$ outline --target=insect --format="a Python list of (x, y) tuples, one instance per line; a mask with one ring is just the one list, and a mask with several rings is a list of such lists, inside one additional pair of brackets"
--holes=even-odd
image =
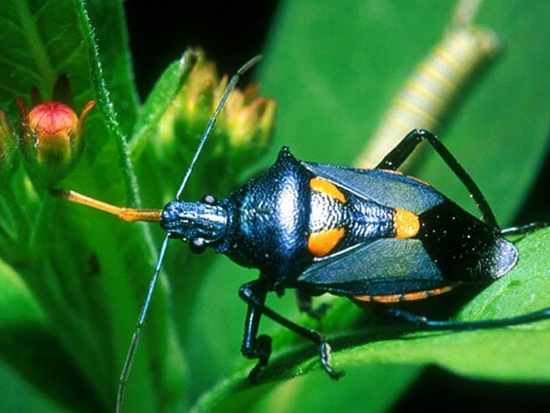
[[(202, 138), (175, 198), (161, 210), (121, 208), (66, 190), (53, 190), (57, 197), (105, 211), (127, 221), (157, 221), (166, 233), (121, 376), (116, 410), (122, 410), (125, 387), (169, 239), (174, 238), (187, 242), (193, 252), (199, 253), (210, 247), (243, 266), (257, 268), (260, 272), (259, 278), (243, 285), (238, 293), (248, 306), (241, 352), (246, 358), (258, 360), (248, 376), (253, 380), (268, 363), (272, 349), (270, 336), (258, 333), (261, 316), (266, 316), (317, 345), (321, 364), (329, 376), (336, 379), (341, 375), (330, 364), (331, 347), (323, 333), (297, 324), (265, 305), (268, 291), (281, 295), (290, 287), (298, 292), (300, 308), (314, 316), (310, 298), (326, 293), (347, 297), (361, 305), (366, 302), (390, 303), (422, 299), (449, 291), (462, 283), (477, 282), (489, 283), (509, 272), (518, 260), (518, 250), (504, 236), (523, 233), (547, 225), (538, 223), (501, 230), (488, 203), (475, 183), (453, 156), (433, 134), (424, 130), (413, 130), (373, 169), (359, 169), (300, 161), (293, 156), (287, 147), (282, 148), (274, 165), (264, 173), (220, 200), (209, 194), (199, 201), (190, 202), (179, 199), (201, 150), (227, 97), (242, 73), (255, 63), (255, 58), (240, 69), (232, 79)], [(483, 221), (472, 216), (429, 185), (415, 178), (400, 174), (397, 170), (423, 140), (428, 142), (469, 191), (483, 215)], [(392, 308), (387, 314), (428, 329), (465, 329), (517, 324), (550, 318), (550, 308), (514, 318), (471, 322), (435, 321)]]
[(487, 61), (496, 55), (499, 45), (496, 35), (491, 30), (463, 24), (447, 33), (442, 40), (422, 62), (407, 81), (391, 105), (389, 109), (356, 163), (356, 166), (364, 168), (373, 166), (386, 154), (387, 150), (397, 144), (402, 137), (413, 128), (422, 128), (432, 130), (436, 128), (460, 90)]

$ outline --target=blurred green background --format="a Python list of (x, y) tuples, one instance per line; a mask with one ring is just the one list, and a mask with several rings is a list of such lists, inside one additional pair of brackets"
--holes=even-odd
[[(456, 3), (433, 1), (348, 1), (336, 3), (303, 0), (297, 1), (231, 2), (227, 4), (200, 2), (179, 7), (168, 1), (144, 4), (128, 1), (125, 5), (137, 89), (144, 100), (160, 73), (189, 46), (202, 45), (208, 56), (219, 64), (221, 73), (231, 73), (250, 57), (260, 52), (266, 57), (251, 76), (261, 84), (261, 93), (278, 100), (278, 118), (273, 144), (259, 166), (246, 166), (243, 177), (271, 164), (280, 146), (288, 144), (299, 159), (350, 165), (378, 123), (401, 85), (449, 28)], [(499, 56), (465, 89), (438, 132), (481, 187), (502, 224), (548, 218), (546, 199), (548, 180), (547, 152), (550, 121), (550, 56), (546, 39), (550, 38), (550, 8), (545, 1), (483, 1), (473, 23), (494, 29), (503, 45)], [(436, 367), (423, 371), (410, 362), (391, 364), (386, 360), (361, 366), (351, 362), (341, 383), (331, 383), (320, 371), (280, 384), (270, 384), (229, 399), (220, 411), (398, 411), (424, 407), (436, 398), (450, 401), (446, 410), (474, 409), (499, 405), (533, 410), (550, 401), (547, 384), (550, 379), (550, 359), (547, 378), (536, 383), (503, 383), (460, 378)], [(189, 319), (185, 352), (192, 369), (186, 396), (192, 402), (234, 371), (247, 369), (253, 364), (241, 358), (239, 351), (245, 307), (236, 294), (238, 287), (258, 274), (239, 267), (222, 257), (218, 257), (203, 275), (192, 314), (175, 314)], [(37, 393), (6, 365), (0, 371), (0, 411), (61, 411), (58, 405)], [(417, 169), (420, 176), (468, 206), (467, 196), (442, 170), (438, 160), (428, 152)], [(272, 299), (269, 303), (291, 318), (298, 317), (290, 291), (283, 300)], [(169, 274), (176, 287), (185, 289), (185, 272)], [(263, 322), (262, 331), (279, 331), (271, 322)], [(168, 254), (178, 254), (178, 244)]]

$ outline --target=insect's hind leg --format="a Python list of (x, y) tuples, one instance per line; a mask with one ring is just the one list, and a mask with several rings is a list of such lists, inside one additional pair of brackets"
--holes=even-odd
[(544, 309), (523, 315), (513, 317), (491, 320), (467, 321), (435, 320), (431, 320), (423, 316), (418, 315), (405, 310), (391, 307), (387, 307), (379, 310), (379, 315), (391, 318), (414, 325), (418, 330), (443, 331), (449, 330), (456, 331), (462, 331), (469, 330), (493, 328), (510, 326), (535, 322), (550, 319), (550, 308)]
[(541, 221), (539, 222), (534, 222), (527, 224), (505, 228), (501, 230), (501, 234), (507, 236), (524, 235), (549, 226), (550, 223)]
[(499, 229), (499, 227), (493, 212), (478, 186), (446, 147), (440, 141), (435, 135), (428, 131), (419, 129), (415, 129), (408, 133), (396, 147), (388, 154), (384, 158), (375, 168), (380, 169), (396, 170), (406, 161), (415, 149), (422, 141), (427, 140), (467, 189), (472, 196), (487, 223)]

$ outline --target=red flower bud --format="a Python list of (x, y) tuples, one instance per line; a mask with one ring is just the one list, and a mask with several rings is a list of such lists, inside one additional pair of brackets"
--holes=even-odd
[(49, 185), (62, 178), (73, 168), (83, 149), (82, 129), (84, 121), (90, 109), (95, 105), (94, 101), (87, 102), (78, 118), (72, 108), (61, 102), (47, 102), (36, 105), (29, 113), (22, 99), (16, 99), (21, 111), (21, 122), (20, 145), (29, 166), (31, 174), (39, 176)]

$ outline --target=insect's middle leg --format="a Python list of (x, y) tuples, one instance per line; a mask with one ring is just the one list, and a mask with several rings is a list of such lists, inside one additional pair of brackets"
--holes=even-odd
[(326, 303), (324, 303), (316, 307), (312, 306), (312, 296), (298, 289), (296, 289), (296, 298), (298, 307), (301, 312), (305, 312), (307, 314), (311, 317), (317, 319), (321, 319), (328, 309), (329, 309), (330, 305)]
[(262, 335), (258, 336), (258, 330), (259, 324), (262, 314), (270, 318), (288, 329), (318, 345), (321, 364), (330, 377), (336, 379), (340, 377), (341, 373), (334, 370), (330, 363), (330, 358), (331, 348), (324, 335), (317, 331), (297, 324), (289, 320), (265, 305), (265, 300), (268, 289), (265, 281), (261, 279), (246, 284), (241, 287), (239, 291), (239, 295), (248, 305), (247, 317), (245, 321), (245, 329), (241, 351), (244, 356), (248, 358), (256, 358), (260, 360), (251, 372), (249, 376), (250, 380), (255, 380), (260, 369), (266, 365), (269, 359), (271, 352), (271, 338), (266, 335)]

